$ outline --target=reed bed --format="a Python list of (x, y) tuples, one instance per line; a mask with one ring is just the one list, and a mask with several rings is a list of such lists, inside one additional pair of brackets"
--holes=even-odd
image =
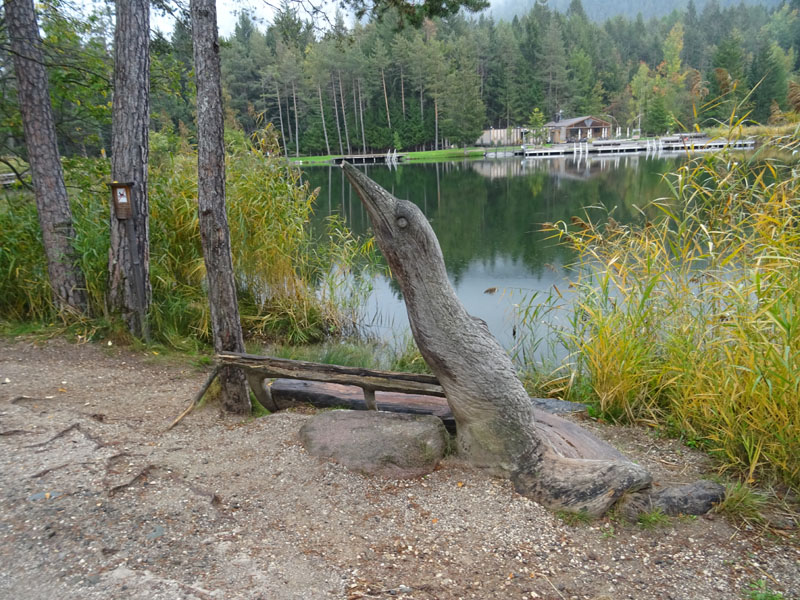
[(591, 401), (602, 416), (611, 420), (648, 423), (684, 437), (689, 444), (702, 446), (719, 459), (722, 470), (742, 475), (747, 482), (782, 483), (800, 492), (800, 203), (799, 128), (750, 155), (730, 152), (695, 157), (669, 177), (671, 196), (642, 208), (642, 223), (623, 227), (610, 216), (545, 226), (577, 252), (570, 303), (532, 301), (521, 306), (521, 313), (537, 316), (523, 323), (534, 328), (542, 315), (570, 305), (566, 323), (556, 330), (556, 339), (568, 357), (543, 383), (548, 390)]
[[(308, 225), (317, 193), (301, 181), (300, 171), (287, 165), (279, 156), (275, 134), (269, 127), (247, 141), (240, 134), (227, 137), (227, 208), (241, 317), (247, 337), (296, 343), (315, 341), (352, 331), (369, 284), (371, 269), (376, 263), (370, 243), (355, 239), (336, 218), (329, 221), (322, 241), (313, 237)], [(210, 342), (211, 333), (197, 210), (196, 153), (187, 144), (152, 133), (149, 191), (150, 195), (150, 278), (153, 296), (149, 317), (154, 338), (173, 347), (187, 349)], [(50, 322), (71, 318), (57, 314), (51, 296), (33, 196), (22, 190), (0, 195), (0, 313), (8, 320)], [(75, 245), (87, 282), (92, 315), (90, 330), (124, 335), (124, 328), (106, 309), (109, 197), (105, 182), (110, 180), (108, 161), (97, 159), (65, 159), (65, 173), (76, 232)]]

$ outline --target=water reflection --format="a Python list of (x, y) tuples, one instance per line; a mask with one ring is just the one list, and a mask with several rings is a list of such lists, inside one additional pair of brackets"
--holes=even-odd
[[(396, 196), (415, 202), (430, 221), (439, 239), (449, 275), (458, 295), (470, 313), (485, 320), (492, 331), (507, 348), (513, 344), (513, 303), (519, 300), (521, 294), (537, 292), (547, 295), (556, 285), (563, 289), (568, 285), (564, 268), (573, 258), (569, 251), (539, 229), (544, 222), (568, 221), (572, 216), (608, 212), (619, 222), (626, 223), (642, 217), (640, 211), (649, 201), (668, 193), (661, 176), (675, 168), (679, 159), (636, 156), (608, 156), (588, 158), (584, 156), (540, 159), (516, 159), (420, 164), (402, 164), (392, 168), (380, 165), (362, 167), (368, 175)], [(365, 211), (338, 167), (306, 168), (306, 178), (312, 187), (321, 186), (314, 219), (321, 221), (326, 215), (337, 213), (343, 215), (349, 227), (357, 234), (368, 233), (369, 223)], [(395, 284), (382, 278), (376, 281), (367, 312), (374, 333), (388, 339), (407, 327), (407, 320), (400, 292)], [(484, 294), (487, 288), (498, 288), (499, 294)]]

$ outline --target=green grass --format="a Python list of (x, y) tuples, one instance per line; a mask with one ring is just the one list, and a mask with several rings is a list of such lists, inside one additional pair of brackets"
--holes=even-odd
[(726, 482), (726, 497), (714, 510), (718, 513), (723, 514), (733, 520), (747, 523), (752, 525), (765, 523), (764, 514), (770, 501), (769, 497), (745, 483), (739, 482)]
[(748, 600), (783, 600), (784, 596), (782, 593), (773, 591), (769, 588), (765, 580), (762, 579), (758, 581), (751, 582), (747, 589), (745, 590), (746, 594), (745, 598)]
[(585, 512), (574, 512), (562, 510), (556, 511), (556, 516), (563, 522), (569, 526), (575, 527), (593, 522), (593, 518)]
[[(435, 162), (451, 160), (457, 160), (482, 158), (486, 152), (494, 152), (496, 148), (469, 147), (465, 149), (461, 148), (429, 151), (412, 152), (398, 151), (398, 155), (403, 155), (403, 162)], [(300, 165), (327, 164), (331, 162), (334, 158), (339, 158), (343, 155), (334, 155), (289, 157), (289, 162)], [(498, 147), (498, 151), (510, 151), (519, 149), (519, 146)], [(353, 155), (358, 155), (362, 153), (354, 151)], [(384, 153), (376, 152), (371, 154), (386, 154)]]
[(653, 529), (666, 526), (671, 522), (670, 517), (664, 513), (659, 509), (655, 509), (648, 512), (640, 513), (637, 517), (637, 524), (644, 529)]

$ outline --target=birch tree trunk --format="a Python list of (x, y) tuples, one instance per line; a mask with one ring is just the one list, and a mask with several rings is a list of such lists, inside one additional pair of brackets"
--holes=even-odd
[(73, 242), (75, 233), (58, 150), (47, 76), (44, 63), (33, 0), (6, 0), (4, 4), (6, 28), (13, 54), (18, 96), (40, 227), (54, 303), (59, 311), (78, 313), (85, 313), (88, 308), (85, 279), (78, 265)]
[(297, 108), (296, 87), (294, 79), (292, 83), (293, 108), (294, 108), (295, 134), (296, 157), (299, 157), (299, 137), (298, 114)]
[[(360, 104), (358, 100), (357, 93), (357, 77), (352, 82), (353, 101), (354, 119), (355, 126), (354, 137), (354, 145), (358, 137), (359, 129), (359, 112)], [(362, 145), (362, 152), (364, 151)], [(363, 130), (360, 132), (363, 133)]]
[(381, 75), (384, 95), (386, 111), (388, 127), (391, 131), (392, 128), (389, 108), (387, 91), (386, 86), (385, 78), (384, 69), (381, 69)]
[(341, 71), (338, 71), (338, 77), (339, 89), (341, 105), (341, 109), (345, 134), (346, 144), (347, 144), (348, 154), (352, 154), (351, 146), (348, 129), (346, 114), (346, 104), (344, 99), (342, 82)]
[(405, 97), (404, 92), (404, 74), (402, 64), (400, 67), (400, 73), (401, 95), (401, 104), (404, 121), (406, 117)]
[(131, 201), (132, 218), (123, 220), (117, 219), (112, 200), (110, 210), (109, 284), (108, 300), (110, 311), (122, 315), (132, 334), (138, 337), (149, 338), (146, 316), (151, 296), (149, 280), (149, 211), (148, 188), (148, 152), (150, 69), (149, 40), (149, 2), (145, 0), (117, 0), (116, 5), (114, 88), (112, 115), (112, 180), (122, 182), (134, 182)]
[[(198, 183), (199, 224), (205, 264), (215, 351), (244, 352), (243, 336), (239, 316), (225, 200), (224, 129), (216, 8), (214, 0), (190, 0), (197, 93)], [(224, 407), (229, 411), (248, 415), (251, 407), (244, 373), (240, 369), (225, 367), (220, 372)]]
[(363, 149), (364, 153), (367, 153), (363, 115), (363, 101), (360, 82), (362, 81), (358, 78), (358, 91), (359, 109), (361, 126), (362, 142)]
[(435, 127), (435, 131), (434, 150), (439, 150), (439, 121), (438, 102), (438, 98), (434, 95), (434, 105)]
[(340, 155), (344, 155), (343, 143), (342, 140), (341, 129), (339, 119), (339, 111), (336, 90), (335, 81), (331, 73), (331, 82), (332, 96), (334, 104), (334, 111), (339, 145)]
[(327, 156), (331, 154), (328, 136), (325, 118), (324, 108), (322, 95), (321, 90), (321, 86), (318, 82), (318, 94), (320, 106), (322, 126), (325, 140)]
[(281, 132), (282, 140), (282, 144), (284, 148), (284, 154), (288, 159), (288, 150), (287, 139), (285, 133), (283, 115), (279, 84), (276, 81), (276, 95), (278, 104), (279, 112), (279, 117)]

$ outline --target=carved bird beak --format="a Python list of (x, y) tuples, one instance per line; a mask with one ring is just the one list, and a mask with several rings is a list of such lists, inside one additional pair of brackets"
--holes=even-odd
[(347, 162), (343, 162), (342, 166), (344, 173), (367, 210), (377, 235), (382, 234), (386, 235), (391, 233), (392, 217), (396, 200), (392, 195), (356, 168)]

